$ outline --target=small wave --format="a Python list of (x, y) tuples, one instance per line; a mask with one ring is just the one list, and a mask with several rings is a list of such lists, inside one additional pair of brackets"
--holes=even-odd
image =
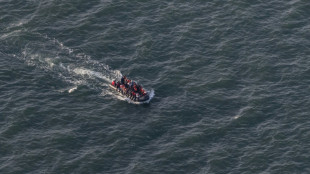
[(152, 88), (150, 92), (149, 90), (149, 95), (150, 97), (148, 101), (145, 102), (149, 103), (155, 95), (155, 92)]
[(0, 40), (4, 40), (10, 37), (17, 35), (23, 31), (22, 29), (18, 29), (20, 30), (15, 30), (8, 33), (3, 34), (0, 36)]
[(245, 114), (243, 113), (247, 111), (252, 108), (249, 106), (247, 106), (242, 108), (238, 111), (237, 115), (234, 116), (233, 119), (237, 119), (243, 116)]
[(52, 69), (55, 65), (52, 59), (53, 58), (46, 58), (45, 60)]
[(77, 86), (74, 87), (68, 90), (68, 93), (70, 93), (74, 92), (77, 88)]
[(235, 119), (237, 119), (241, 117), (240, 115), (236, 115), (232, 118)]

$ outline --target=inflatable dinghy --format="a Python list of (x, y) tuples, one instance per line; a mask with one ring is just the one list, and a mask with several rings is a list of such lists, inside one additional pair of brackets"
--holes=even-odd
[(120, 81), (113, 80), (111, 84), (109, 86), (116, 91), (121, 95), (124, 97), (125, 97), (136, 103), (142, 103), (146, 102), (150, 98), (148, 93), (142, 88), (142, 86), (133, 81), (126, 78), (126, 76), (123, 76)]

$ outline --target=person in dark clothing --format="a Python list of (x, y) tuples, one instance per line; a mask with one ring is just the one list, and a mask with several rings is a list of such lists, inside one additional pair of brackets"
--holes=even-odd
[(140, 92), (143, 97), (144, 95), (145, 97), (146, 93), (142, 87)]
[(137, 85), (134, 85), (133, 90), (134, 92), (138, 92)]
[(140, 92), (141, 86), (139, 85), (137, 85), (137, 92)]
[(132, 100), (135, 100), (136, 98), (136, 93), (134, 92), (132, 92)]
[(125, 77), (124, 75), (121, 79), (121, 84), (125, 84)]

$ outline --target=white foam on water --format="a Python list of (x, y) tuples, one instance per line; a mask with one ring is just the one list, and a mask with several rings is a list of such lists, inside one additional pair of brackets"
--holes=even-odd
[(237, 119), (243, 116), (245, 114), (243, 113), (250, 109), (253, 107), (247, 106), (245, 107), (241, 108), (235, 116), (233, 116), (233, 119)]
[(76, 73), (76, 74), (83, 75), (88, 75), (90, 77), (96, 77), (104, 80), (110, 83), (113, 80), (111, 79), (110, 79), (102, 74), (103, 73), (98, 72), (83, 68), (76, 68), (72, 71)]
[(74, 92), (77, 88), (77, 86), (74, 87), (68, 90), (68, 93), (70, 93)]
[(55, 66), (55, 65), (52, 58), (45, 58), (45, 60), (51, 69), (52, 68)]
[(100, 95), (101, 96), (111, 96), (111, 97), (119, 100), (126, 101), (128, 98), (121, 95), (110, 88), (103, 90), (102, 91)]
[(113, 93), (111, 91), (107, 90), (103, 90), (100, 95), (100, 96), (104, 96), (111, 95), (112, 97)]
[(9, 37), (11, 37), (18, 34), (22, 32), (24, 30), (22, 30), (18, 29), (20, 30), (15, 30), (8, 33), (5, 33), (0, 36), (0, 40), (4, 40), (8, 38)]
[(237, 119), (241, 116), (239, 115), (237, 115), (233, 117), (233, 119)]

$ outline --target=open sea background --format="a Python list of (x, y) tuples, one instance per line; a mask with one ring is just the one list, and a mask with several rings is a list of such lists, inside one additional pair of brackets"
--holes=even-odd
[[(310, 173), (310, 34), (310, 2), (306, 0), (233, 1), (162, 1), (64, 0), (0, 0), (0, 174), (7, 174), (98, 174), (158, 174), (166, 173), (187, 174), (238, 174), (271, 173), (279, 174)], [(139, 105), (133, 104), (120, 97), (108, 87), (109, 82), (123, 74), (137, 81), (154, 95), (150, 103)]]

